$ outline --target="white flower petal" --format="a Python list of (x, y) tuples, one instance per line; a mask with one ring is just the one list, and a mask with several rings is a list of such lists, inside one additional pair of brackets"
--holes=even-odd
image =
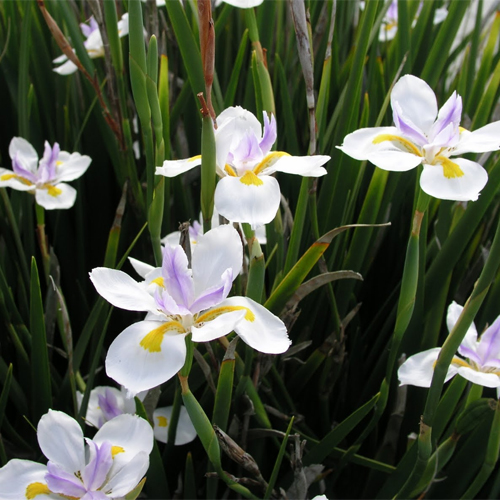
[(488, 175), (485, 169), (479, 164), (475, 162), (461, 158), (452, 158), (451, 161), (458, 165), (463, 174), (461, 177), (445, 177), (444, 172), (444, 168), (441, 164), (433, 165), (425, 165), (420, 178), (420, 185), (423, 191), (432, 196), (439, 199), (461, 201), (476, 201), (480, 192), (486, 184), (488, 179)]
[(53, 68), (53, 71), (59, 74), (64, 76), (72, 74), (76, 72), (78, 68), (77, 67), (72, 61), (68, 60), (63, 64), (55, 68)]
[(193, 342), (206, 342), (217, 339), (228, 334), (235, 329), (236, 324), (245, 316), (246, 311), (239, 309), (235, 310), (224, 306), (226, 302), (226, 300), (216, 307), (210, 309), (199, 316), (198, 321), (191, 329)]
[(68, 60), (68, 57), (64, 54), (61, 55), (51, 61), (55, 64), (59, 64), (64, 62)]
[(16, 459), (11, 459), (4, 467), (0, 468), (0, 498), (3, 500), (18, 500), (27, 498), (26, 491), (30, 484), (33, 490), (32, 494), (36, 494), (36, 500), (51, 499), (61, 499), (59, 495), (48, 493), (43, 493), (46, 486), (46, 482), (44, 478), (47, 471), (47, 466), (32, 461)]
[(174, 177), (178, 175), (186, 172), (200, 165), (201, 165), (201, 156), (196, 156), (191, 158), (178, 160), (168, 160), (164, 161), (162, 167), (156, 167), (155, 175), (162, 175), (166, 177)]
[(254, 228), (270, 222), (274, 219), (279, 208), (280, 202), (280, 191), (278, 182), (275, 178), (268, 176), (259, 176), (258, 178), (263, 184), (246, 184), (241, 180), (245, 177), (228, 177), (221, 178), (217, 184), (214, 199), (216, 207), (219, 213), (227, 219), (234, 222), (247, 222)]
[(144, 287), (143, 287), (124, 272), (112, 269), (104, 268), (94, 268), (89, 276), (97, 291), (100, 295), (113, 305), (122, 309), (134, 311), (145, 311), (156, 312), (156, 305), (153, 297), (147, 293)]
[(500, 387), (500, 377), (493, 373), (485, 373), (472, 369), (472, 368), (460, 366), (457, 370), (459, 375), (473, 383), (479, 385), (486, 387), (495, 388)]
[(216, 5), (218, 5), (223, 1), (223, 2), (233, 6), (236, 7), (244, 9), (258, 6), (262, 4), (264, 0), (223, 0), (219, 0), (218, 3), (216, 1)]
[(77, 193), (73, 187), (64, 183), (59, 183), (54, 186), (49, 186), (42, 188), (37, 188), (35, 194), (36, 202), (47, 210), (62, 209), (69, 209), (74, 205)]
[[(192, 441), (197, 437), (197, 433), (193, 425), (185, 407), (181, 406), (176, 432), (175, 445), (178, 446), (186, 444)], [(167, 443), (168, 437), (168, 430), (170, 423), (173, 406), (169, 406), (155, 409), (153, 414), (154, 428), (154, 434), (156, 439), (161, 442)]]
[(413, 124), (420, 128), (421, 131), (425, 133), (430, 130), (438, 114), (438, 110), (436, 97), (433, 91), (425, 81), (412, 75), (405, 75), (398, 80), (391, 93), (391, 105), (394, 109), (394, 103), (396, 102), (400, 105), (404, 117), (409, 118)]
[(38, 166), (38, 155), (36, 151), (33, 147), (28, 141), (23, 138), (19, 137), (14, 137), (11, 141), (9, 147), (9, 155), (12, 160), (17, 157), (18, 161), (22, 164), (23, 167), (33, 173), (37, 172)]
[(147, 275), (156, 268), (148, 264), (131, 257), (127, 257), (130, 263), (139, 276), (143, 277), (141, 278), (146, 278)]
[[(119, 470), (114, 474), (112, 468), (110, 477), (103, 487), (105, 491), (109, 489), (113, 492), (113, 498), (120, 499), (134, 489), (146, 473), (149, 467), (149, 454), (142, 452), (136, 455)], [(116, 457), (120, 455), (119, 453)]]
[(40, 420), (37, 427), (37, 436), (40, 447), (45, 456), (51, 461), (58, 465), (66, 471), (72, 473), (81, 470), (85, 467), (84, 439), (82, 430), (80, 426), (73, 418), (62, 412), (53, 410), (49, 410), (47, 414), (43, 415)]
[(155, 387), (172, 378), (184, 365), (186, 353), (185, 335), (175, 331), (166, 331), (155, 339), (156, 343), (148, 348), (142, 347), (141, 342), (149, 334), (154, 331), (159, 332), (157, 328), (162, 328), (166, 324), (156, 321), (142, 321), (129, 326), (114, 340), (109, 349), (106, 359), (106, 371), (107, 375), (125, 387), (130, 395), (134, 395), (141, 391)]
[(226, 164), (229, 152), (235, 150), (242, 141), (245, 141), (252, 137), (260, 139), (262, 136), (262, 127), (255, 115), (239, 106), (226, 108), (217, 118), (217, 129), (215, 130), (216, 152), (216, 162), (218, 167), (223, 171)]
[[(446, 320), (448, 331), (451, 332), (463, 310), (463, 306), (460, 305), (453, 301), (448, 308)], [(474, 351), (476, 350), (476, 344), (478, 336), (474, 321), (469, 328), (461, 344), (462, 345)]]
[(332, 158), (330, 156), (322, 155), (298, 157), (294, 156), (284, 155), (277, 160), (269, 169), (266, 169), (262, 172), (268, 175), (274, 172), (280, 172), (310, 177), (319, 177), (327, 174), (327, 170), (322, 166)]
[[(154, 434), (151, 426), (148, 421), (136, 415), (122, 414), (105, 423), (96, 434), (93, 441), (100, 445), (105, 441), (110, 442), (113, 447), (119, 447), (119, 452), (114, 455), (113, 462), (110, 472), (110, 477), (112, 477), (138, 454), (143, 453), (149, 455), (153, 447), (154, 439)], [(142, 474), (137, 481), (133, 486), (140, 480)]]
[(243, 248), (240, 236), (234, 228), (230, 225), (221, 225), (205, 233), (196, 246), (196, 250), (192, 256), (192, 267), (195, 292), (195, 297), (199, 297), (200, 294), (209, 288), (220, 284), (223, 273), (228, 269), (232, 270), (233, 281), (241, 271), (243, 256)]
[(285, 326), (281, 319), (276, 316), (263, 306), (249, 298), (245, 297), (232, 297), (221, 303), (221, 306), (235, 306), (244, 307), (248, 312), (237, 324), (234, 328), (235, 332), (241, 337), (244, 342), (260, 352), (271, 354), (279, 354), (285, 352), (289, 347), (291, 343)]
[[(70, 155), (66, 152), (62, 152), (59, 154), (58, 161), (62, 163), (56, 167), (56, 176), (57, 182), (68, 182), (76, 179), (83, 175), (88, 168), (92, 160), (88, 155), (81, 155), (78, 153), (73, 153)], [(66, 155), (68, 156), (66, 160)]]
[[(435, 348), (421, 352), (409, 357), (398, 369), (398, 378), (400, 382), (400, 385), (411, 385), (419, 387), (430, 387), (434, 371), (434, 367), (441, 349), (442, 348)], [(457, 373), (457, 369), (452, 364), (448, 370), (445, 381), (449, 380)]]
[[(106, 421), (103, 411), (100, 407), (99, 396), (106, 397), (106, 393), (109, 392), (116, 398), (117, 407), (125, 414), (124, 395), (120, 390), (111, 386), (97, 386), (92, 389), (90, 395), (87, 408), (87, 412), (85, 416), (85, 420), (96, 428), (100, 428)], [(78, 407), (80, 407), (83, 396), (80, 392), (77, 392)]]
[(356, 160), (368, 160), (376, 166), (385, 170), (396, 171), (406, 171), (416, 167), (422, 162), (422, 158), (414, 153), (408, 152), (415, 146), (409, 141), (402, 136), (396, 127), (376, 127), (372, 128), (364, 128), (357, 130), (346, 136), (342, 145), (336, 147)]
[(496, 151), (500, 149), (500, 121), (496, 121), (471, 132), (466, 130), (461, 131), (459, 142), (453, 151), (452, 155), (460, 155), (464, 153), (479, 153), (491, 151)]

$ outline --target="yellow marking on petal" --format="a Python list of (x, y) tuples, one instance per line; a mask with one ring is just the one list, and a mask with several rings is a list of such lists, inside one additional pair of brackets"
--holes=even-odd
[(187, 160), (189, 162), (191, 162), (201, 159), (201, 155), (197, 155), (193, 157), (192, 157)]
[(264, 183), (254, 172), (250, 171), (246, 171), (244, 175), (240, 178), (240, 182), (246, 185), (251, 186), (249, 185), (260, 186), (264, 184)]
[(159, 277), (154, 280), (151, 282), (158, 285), (163, 288), (165, 288), (164, 285), (164, 281), (163, 277)]
[(471, 366), (469, 363), (462, 359), (455, 356), (456, 357), (453, 357), (451, 364), (458, 366), (471, 368)]
[(63, 162), (59, 160), (55, 162), (56, 166), (60, 166), (64, 163)]
[(14, 178), (26, 185), (33, 185), (33, 183), (23, 177), (16, 175), (18, 174), (12, 173), (8, 173), (1, 176), (0, 177), (0, 181), (6, 181)]
[(255, 314), (248, 308), (244, 306), (222, 306), (213, 309), (203, 314), (196, 319), (197, 324), (213, 320), (219, 316), (223, 314), (240, 310), (246, 310), (244, 318), (246, 320), (252, 322), (255, 320)]
[(165, 323), (159, 327), (150, 331), (140, 342), (140, 346), (151, 353), (156, 352), (161, 352), (161, 346), (163, 339), (164, 334), (168, 331), (174, 330), (180, 333), (186, 333), (185, 329), (182, 324), (177, 321), (171, 321), (166, 323)]
[(466, 128), (459, 126), (459, 132), (461, 133), (465, 131), (468, 131)]
[(28, 485), (26, 489), (25, 495), (26, 499), (30, 500), (41, 494), (50, 494), (51, 492), (46, 484), (40, 482), (36, 482)]
[(464, 173), (459, 166), (459, 165), (447, 158), (442, 156), (437, 156), (436, 159), (441, 162), (443, 169), (443, 173), (446, 178), (450, 179), (454, 178), (458, 178), (464, 176)]
[(119, 446), (112, 446), (111, 453), (113, 459), (117, 454), (122, 453), (126, 452), (125, 451), (125, 449), (123, 447)]
[(237, 175), (234, 169), (228, 164), (226, 164), (224, 169), (229, 176), (237, 177)]
[(275, 151), (268, 154), (253, 170), (254, 174), (258, 174), (264, 169), (269, 167), (273, 164), (280, 158), (283, 156), (291, 156), (288, 153), (280, 151)]
[(156, 417), (158, 420), (158, 426), (161, 427), (167, 427), (168, 423), (168, 421), (166, 417), (164, 416), (158, 416)]
[(398, 143), (402, 146), (409, 152), (421, 157), (423, 156), (417, 147), (410, 141), (402, 137), (396, 135), (390, 134), (380, 134), (373, 139), (372, 144), (378, 144), (382, 142), (389, 141)]
[(49, 195), (53, 197), (56, 197), (62, 194), (62, 190), (54, 186), (50, 185), (47, 185), (45, 186)]
[(3, 174), (0, 178), (1, 181), (5, 181), (9, 180), (13, 178), (17, 178), (17, 175), (13, 173), (8, 173), (10, 174)]

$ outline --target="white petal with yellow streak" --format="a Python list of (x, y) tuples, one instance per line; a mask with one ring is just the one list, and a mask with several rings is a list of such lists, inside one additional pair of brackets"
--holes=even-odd
[(35, 188), (35, 185), (27, 181), (23, 181), (25, 179), (17, 175), (11, 170), (0, 168), (0, 187), (4, 188), (9, 187), (16, 190), (23, 191), (30, 191), (34, 192)]
[(92, 160), (89, 156), (76, 153), (69, 153), (65, 151), (60, 151), (56, 164), (56, 176), (57, 182), (68, 182), (76, 179), (82, 176), (88, 168)]
[[(197, 434), (185, 407), (181, 406), (176, 432), (175, 445), (178, 446), (186, 444), (192, 441), (196, 438)], [(156, 439), (161, 442), (166, 443), (168, 439), (168, 432), (173, 406), (169, 406), (155, 409), (153, 413), (154, 429), (154, 434)]]
[(156, 167), (155, 175), (162, 175), (166, 177), (174, 177), (181, 174), (186, 172), (200, 165), (201, 165), (201, 156), (196, 156), (194, 157), (185, 159), (177, 160), (168, 160), (164, 161), (162, 167)]
[(3, 500), (32, 500), (61, 499), (60, 495), (43, 492), (48, 490), (44, 477), (47, 472), (47, 466), (27, 460), (15, 459), (11, 459), (4, 467), (0, 468), (0, 498)]
[(234, 222), (245, 222), (250, 224), (254, 228), (271, 222), (275, 217), (280, 205), (280, 190), (278, 182), (275, 178), (268, 176), (254, 176), (259, 180), (254, 183), (246, 184), (243, 177), (228, 177), (221, 178), (217, 185), (214, 199), (216, 207), (219, 213), (227, 219)]
[(234, 330), (237, 323), (245, 316), (246, 311), (240, 308), (235, 308), (224, 306), (225, 300), (221, 304), (202, 313), (199, 317), (196, 324), (192, 328), (192, 338), (193, 342), (207, 342), (219, 338), (228, 334)]
[[(129, 326), (114, 340), (109, 349), (106, 359), (106, 371), (107, 375), (125, 387), (130, 395), (135, 395), (141, 391), (155, 387), (165, 382), (177, 374), (184, 364), (186, 355), (185, 334), (177, 331), (166, 331), (162, 334), (156, 330), (166, 324), (156, 321), (142, 321)], [(162, 337), (143, 342), (145, 337), (155, 331)], [(141, 346), (141, 341), (145, 347)]]
[(376, 166), (385, 170), (394, 171), (406, 171), (416, 167), (422, 162), (422, 157), (417, 154), (419, 152), (415, 145), (410, 141), (402, 136), (397, 127), (376, 127), (374, 128), (362, 128), (346, 136), (342, 145), (337, 148), (353, 158), (361, 161), (368, 160)]
[[(416, 354), (408, 358), (398, 369), (398, 378), (401, 385), (411, 385), (419, 387), (430, 387), (434, 371), (434, 367), (441, 349), (442, 348), (434, 348)], [(445, 381), (447, 381), (453, 377), (457, 372), (457, 368), (451, 365), (448, 370)]]
[(420, 180), (420, 186), (424, 192), (434, 197), (439, 199), (461, 201), (476, 201), (480, 192), (486, 184), (488, 179), (488, 175), (485, 169), (478, 163), (462, 158), (451, 158), (449, 161), (458, 166), (459, 170), (454, 169), (449, 171), (446, 170), (446, 166), (440, 164), (432, 165), (424, 165)]
[(239, 322), (235, 325), (234, 330), (241, 338), (246, 343), (258, 351), (269, 354), (279, 354), (287, 351), (291, 343), (287, 333), (286, 327), (283, 321), (263, 306), (247, 297), (230, 297), (220, 304), (222, 306), (239, 307), (243, 307), (247, 312)]
[[(106, 422), (96, 434), (93, 439), (94, 442), (100, 445), (105, 441), (111, 442), (113, 449), (117, 450), (113, 457), (113, 464), (109, 472), (109, 477), (112, 478), (134, 458), (138, 453), (143, 453), (148, 457), (153, 447), (154, 437), (153, 431), (149, 422), (136, 415), (122, 414)], [(139, 482), (143, 474), (138, 475), (138, 477), (132, 478), (132, 485), (131, 489)]]
[(77, 193), (73, 187), (64, 183), (59, 183), (54, 186), (50, 185), (42, 187), (37, 187), (35, 194), (36, 202), (41, 206), (47, 210), (64, 209), (69, 209), (74, 205)]

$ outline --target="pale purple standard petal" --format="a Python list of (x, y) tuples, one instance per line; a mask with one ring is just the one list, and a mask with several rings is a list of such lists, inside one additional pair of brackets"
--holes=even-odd
[(271, 119), (270, 121), (267, 114), (264, 110), (263, 114), (264, 124), (264, 131), (262, 139), (259, 144), (260, 149), (261, 149), (264, 156), (270, 151), (272, 146), (275, 142), (277, 138), (277, 127), (276, 120), (273, 114), (271, 115)]
[(431, 130), (430, 136), (433, 142), (435, 137), (439, 135), (445, 128), (451, 124), (457, 133), (460, 122), (462, 111), (462, 101), (461, 96), (457, 95), (455, 90), (453, 93), (439, 111), (437, 119)]
[(423, 146), (428, 143), (428, 139), (419, 127), (414, 124), (409, 117), (404, 116), (403, 110), (400, 104), (397, 101), (392, 103), (393, 111), (393, 119), (396, 126), (401, 133), (406, 137), (412, 140), (416, 144), (422, 147)]
[(49, 489), (53, 492), (72, 497), (80, 498), (85, 494), (87, 490), (81, 481), (73, 474), (68, 473), (59, 466), (49, 461), (47, 467), (48, 472), (45, 476), (45, 480)]
[(476, 353), (475, 349), (461, 345), (460, 344), (458, 351), (460, 355), (476, 363), (481, 366), (482, 364), (481, 358)]
[(258, 162), (263, 158), (262, 152), (259, 146), (258, 138), (252, 134), (246, 134), (231, 151), (229, 155), (230, 162), (235, 164), (240, 175), (245, 170), (252, 168)]
[(81, 473), (84, 484), (88, 490), (96, 490), (102, 486), (106, 479), (108, 473), (111, 468), (113, 461), (111, 450), (112, 446), (110, 442), (106, 441), (99, 446), (91, 440), (87, 440), (91, 454), (91, 459), (87, 465)]
[(166, 246), (163, 252), (162, 272), (164, 281), (164, 286), (177, 305), (188, 309), (194, 298), (194, 287), (191, 270), (188, 267), (188, 263), (186, 255), (182, 247), (178, 246), (174, 247)]
[(481, 336), (479, 340), (476, 352), (481, 360), (481, 366), (487, 366), (490, 360), (497, 360), (500, 354), (500, 315), (495, 321)]
[(34, 184), (36, 184), (37, 180), (37, 176), (25, 168), (23, 166), (20, 160), (19, 155), (20, 154), (16, 154), (16, 155), (12, 160), (12, 165), (14, 173), (21, 177), (25, 178), (26, 179)]
[(40, 162), (38, 174), (38, 178), (39, 182), (44, 184), (53, 180), (54, 180), (56, 173), (56, 162), (58, 158), (60, 151), (59, 143), (55, 143), (52, 148), (48, 142), (49, 141), (45, 141), (44, 148), (44, 154)]
[(191, 313), (195, 314), (201, 311), (217, 305), (227, 297), (231, 289), (233, 280), (233, 274), (232, 269), (228, 268), (222, 275), (220, 284), (207, 289), (194, 301), (190, 308)]
[(98, 404), (103, 414), (106, 421), (111, 419), (123, 413), (121, 409), (118, 404), (117, 398), (109, 388), (106, 388), (104, 395), (100, 394), (98, 396)]

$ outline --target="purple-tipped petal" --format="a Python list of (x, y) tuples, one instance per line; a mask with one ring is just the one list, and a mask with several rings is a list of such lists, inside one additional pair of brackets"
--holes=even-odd
[(277, 126), (275, 117), (272, 113), (270, 121), (267, 114), (264, 110), (263, 114), (264, 124), (264, 131), (262, 139), (259, 144), (260, 149), (261, 149), (264, 157), (270, 151), (277, 138)]
[(87, 490), (81, 481), (73, 474), (67, 472), (55, 464), (49, 461), (47, 465), (47, 473), (45, 476), (45, 480), (49, 489), (54, 493), (57, 493), (71, 497), (81, 498), (85, 494)]
[(500, 357), (500, 315), (494, 322), (481, 336), (479, 340), (477, 349), (476, 351), (481, 360), (481, 365), (484, 366), (488, 364), (489, 360), (494, 360)]
[(222, 275), (220, 284), (209, 288), (202, 292), (202, 293), (193, 303), (190, 308), (191, 313), (195, 314), (201, 311), (217, 305), (225, 299), (226, 299), (232, 287), (233, 275), (232, 269), (228, 268)]
[(405, 116), (403, 110), (401, 106), (398, 102), (393, 102), (393, 119), (396, 126), (401, 133), (407, 138), (411, 139), (411, 141), (421, 147), (428, 143), (428, 139), (423, 132), (418, 126), (413, 123), (409, 117)]
[(115, 417), (123, 413), (122, 409), (119, 406), (116, 396), (110, 388), (106, 388), (104, 395), (100, 394), (98, 396), (98, 403), (99, 407), (104, 415), (105, 421), (110, 420)]
[(453, 93), (440, 110), (436, 121), (432, 127), (430, 134), (431, 141), (434, 142), (434, 139), (447, 127), (451, 125), (456, 133), (458, 134), (458, 130), (461, 118), (462, 110), (462, 101), (461, 96), (457, 95), (455, 91)]

